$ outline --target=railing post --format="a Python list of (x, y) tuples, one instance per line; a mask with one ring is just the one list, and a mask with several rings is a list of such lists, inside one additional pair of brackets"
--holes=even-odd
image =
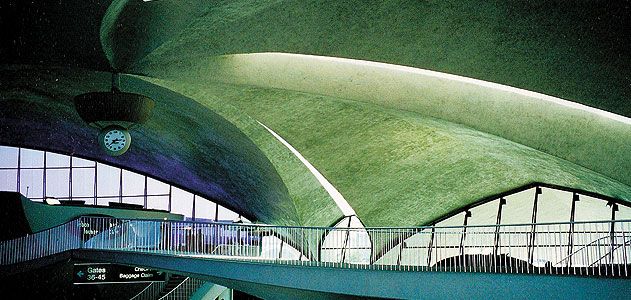
[(435, 226), (432, 226), (429, 244), (428, 247), (427, 264), (428, 268), (428, 270), (431, 265), (432, 254), (432, 250), (434, 241), (435, 233)]
[(628, 244), (627, 240), (627, 236), (625, 228), (628, 224), (627, 222), (619, 224), (621, 225), (622, 236), (623, 238), (623, 243), (622, 247), (623, 247), (622, 251), (623, 257), (625, 277), (628, 276), (628, 271), (629, 265), (627, 249), (628, 248), (627, 244)]
[(346, 250), (350, 234), (350, 228), (352, 216), (349, 216), (348, 219), (348, 224), (346, 230), (346, 235), (343, 246), (342, 247), (341, 259), (341, 263), (344, 263), (345, 261), (346, 254)]
[(47, 235), (47, 253), (45, 254), (52, 254), (53, 250), (52, 252), (51, 234), (51, 230), (48, 230)]
[(506, 204), (506, 200), (504, 198), (500, 198), (499, 203), (498, 211), (496, 220), (495, 233), (494, 241), (493, 260), (493, 264), (496, 265), (496, 262), (499, 250), (500, 242), (500, 229), (502, 210), (503, 206)]
[(615, 227), (616, 211), (618, 211), (618, 205), (612, 202), (611, 202), (607, 204), (611, 206), (611, 214), (610, 235), (611, 243), (610, 248), (611, 248), (610, 253), (611, 258), (610, 260), (612, 267), (614, 263), (614, 258), (613, 254), (615, 250)]
[(531, 223), (532, 223), (531, 233), (528, 245), (527, 253), (528, 257), (528, 262), (532, 267), (534, 260), (533, 262), (534, 256), (534, 248), (536, 240), (536, 233), (537, 213), (538, 199), (540, 194), (542, 194), (542, 190), (538, 185), (535, 189), (535, 193), (533, 206), (532, 217)]
[(567, 253), (569, 257), (567, 265), (568, 269), (568, 273), (572, 265), (572, 259), (571, 255), (573, 250), (573, 242), (574, 228), (575, 214), (576, 206), (576, 202), (580, 201), (579, 195), (575, 192), (574, 191), (571, 208), (570, 224), (568, 240), (568, 253)]
[(460, 245), (459, 244), (460, 251), (460, 255), (464, 257), (464, 244), (466, 237), (466, 235), (468, 220), (472, 215), (471, 211), (467, 210), (465, 213), (461, 238)]

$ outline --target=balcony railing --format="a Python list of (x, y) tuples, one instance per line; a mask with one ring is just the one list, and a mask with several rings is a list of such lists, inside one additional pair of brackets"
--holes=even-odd
[(95, 217), (82, 217), (63, 225), (27, 236), (0, 243), (0, 265), (8, 265), (39, 258), (74, 249), (88, 249), (159, 254), (280, 264), (327, 267), (381, 270), (556, 274), (587, 276), (603, 276), (628, 277), (631, 264), (631, 220), (612, 221), (478, 226), (397, 228), (354, 228), (300, 227), (151, 220), (131, 220)]

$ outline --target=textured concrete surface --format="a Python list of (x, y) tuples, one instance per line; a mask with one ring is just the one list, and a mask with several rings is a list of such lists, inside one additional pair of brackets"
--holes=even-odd
[[(88, 6), (82, 1), (2, 3), (0, 25), (19, 24), (19, 30), (7, 32), (0, 47), (0, 62), (4, 65), (1, 83), (0, 142), (76, 153), (175, 182), (254, 219), (282, 224), (329, 225), (341, 215), (324, 191), (295, 158), (255, 122), (261, 121), (289, 141), (343, 193), (367, 225), (419, 225), (477, 199), (535, 181), (570, 186), (629, 200), (628, 125), (612, 126), (609, 121), (523, 99), (514, 102), (504, 94), (444, 82), (426, 89), (402, 88), (406, 81), (393, 76), (389, 83), (358, 69), (365, 82), (353, 86), (348, 77), (325, 76), (331, 70), (317, 64), (299, 66), (312, 72), (303, 75), (292, 60), (280, 67), (248, 73), (258, 81), (280, 75), (288, 85), (263, 85), (255, 81), (240, 81), (243, 72), (219, 72), (209, 64), (227, 54), (271, 52), (299, 53), (374, 61), (439, 71), (509, 85), (574, 101), (630, 117), (631, 54), (627, 35), (629, 8), (627, 2), (503, 1), (477, 2), (449, 1), (333, 1), (164, 0), (147, 2), (118, 0)], [(157, 110), (156, 119), (137, 129), (134, 149), (118, 161), (99, 156), (94, 129), (85, 126), (75, 115), (68, 101), (76, 93), (108, 89), (108, 74), (92, 72), (112, 68), (142, 76), (124, 82), (127, 89), (165, 97), (165, 105)], [(439, 91), (447, 97), (433, 97), (432, 112), (418, 102), (420, 91)], [(16, 72), (10, 64), (37, 71)], [(317, 73), (325, 81), (308, 81)], [(370, 90), (385, 84), (378, 94)]]
[[(156, 106), (149, 121), (131, 131), (134, 141), (128, 153), (119, 157), (110, 157), (100, 150), (96, 140), (98, 130), (89, 126), (82, 121), (72, 106), (72, 97), (88, 91), (108, 89), (109, 74), (79, 69), (44, 69), (15, 67), (1, 70), (0, 101), (3, 108), (0, 112), (0, 143), (49, 150), (104, 162), (169, 182), (214, 201), (249, 218), (263, 222), (291, 225), (329, 225), (341, 217), (341, 213), (316, 180), (309, 177), (308, 171), (299, 161), (288, 159), (286, 164), (294, 166), (293, 171), (305, 174), (294, 178), (301, 181), (301, 190), (292, 194), (310, 190), (309, 199), (292, 197), (270, 161), (243, 131), (211, 110), (186, 97), (138, 79), (131, 80), (122, 86), (123, 90), (145, 94), (156, 100)], [(297, 212), (295, 202), (305, 201), (319, 203), (322, 215), (303, 224)], [(279, 157), (286, 158), (293, 155), (276, 141), (277, 146), (269, 146)], [(251, 130), (267, 138), (266, 142), (274, 144), (274, 138), (255, 122), (256, 129)], [(301, 214), (309, 214), (318, 210), (308, 209)]]
[(590, 191), (626, 200), (631, 199), (631, 187), (571, 162), (517, 143), (458, 124), (420, 115), (413, 112), (385, 108), (378, 105), (286, 90), (261, 88), (249, 86), (220, 84), (191, 85), (178, 80), (158, 83), (169, 87), (201, 102), (216, 97), (239, 108), (279, 133), (298, 150), (342, 193), (366, 226), (408, 226), (424, 224), (487, 196), (496, 194), (534, 182), (543, 182)]

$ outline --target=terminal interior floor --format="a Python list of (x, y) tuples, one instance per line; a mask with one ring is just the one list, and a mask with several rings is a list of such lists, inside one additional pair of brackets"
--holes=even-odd
[(563, 1), (277, 0), (8, 0), (0, 2), (0, 28), (7, 28), (0, 37), (0, 293), (3, 299), (337, 299), (342, 298), (459, 299), (534, 298), (625, 299), (631, 289), (631, 36), (631, 1)]

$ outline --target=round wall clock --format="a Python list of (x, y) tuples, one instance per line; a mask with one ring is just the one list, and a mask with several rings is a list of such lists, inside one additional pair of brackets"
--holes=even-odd
[(106, 153), (111, 156), (117, 156), (121, 155), (126, 152), (129, 148), (131, 143), (131, 136), (128, 130), (120, 126), (109, 126), (102, 129), (98, 137), (99, 144)]

